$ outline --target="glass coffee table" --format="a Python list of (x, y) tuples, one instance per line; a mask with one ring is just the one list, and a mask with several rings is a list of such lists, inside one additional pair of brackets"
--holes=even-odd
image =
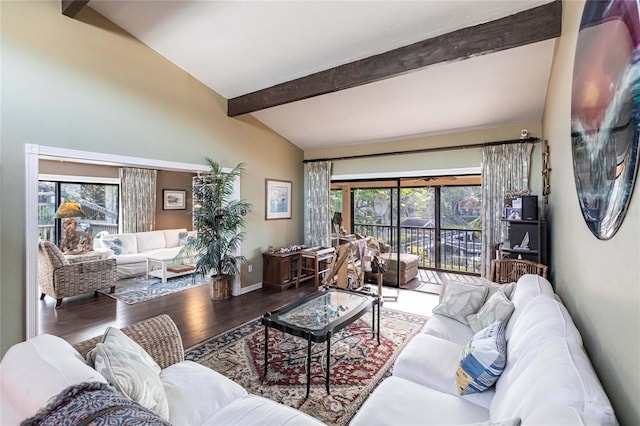
[(266, 312), (261, 320), (265, 328), (264, 374), (265, 380), (267, 375), (269, 347), (268, 342), (269, 327), (307, 340), (307, 379), (306, 397), (309, 397), (311, 377), (311, 354), (312, 342), (317, 343), (326, 342), (326, 373), (325, 380), (327, 393), (329, 394), (330, 364), (331, 336), (345, 328), (370, 310), (372, 311), (372, 325), (371, 329), (372, 337), (376, 337), (380, 345), (380, 297), (375, 294), (352, 291), (335, 288), (329, 288), (328, 290), (318, 291), (273, 312)]

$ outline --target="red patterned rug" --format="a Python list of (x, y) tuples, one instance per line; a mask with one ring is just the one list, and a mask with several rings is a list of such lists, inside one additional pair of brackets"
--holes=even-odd
[(250, 393), (265, 397), (301, 410), (330, 425), (346, 425), (367, 397), (383, 378), (389, 375), (396, 357), (409, 340), (422, 328), (427, 318), (382, 308), (380, 346), (371, 332), (370, 315), (364, 316), (333, 337), (331, 345), (330, 396), (326, 393), (324, 377), (326, 362), (326, 347), (324, 343), (312, 346), (311, 387), (309, 398), (305, 398), (306, 390), (306, 340), (269, 329), (269, 361), (267, 379), (263, 379), (264, 367), (264, 326), (256, 319), (193, 347), (187, 351), (186, 358), (211, 368), (240, 384)]

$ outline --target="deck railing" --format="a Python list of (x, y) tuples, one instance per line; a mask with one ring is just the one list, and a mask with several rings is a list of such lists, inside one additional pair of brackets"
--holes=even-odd
[[(440, 228), (439, 239), (436, 238), (436, 229), (431, 227), (406, 227), (400, 226), (400, 253), (408, 253), (417, 255), (420, 259), (419, 267), (432, 268), (475, 273), (480, 273), (482, 238), (481, 231), (472, 229), (462, 229)], [(397, 236), (397, 227), (388, 225), (354, 224), (354, 233), (380, 239), (391, 245), (391, 249), (395, 251)]]
[[(109, 223), (105, 223), (100, 221), (89, 221), (90, 229), (92, 235), (94, 236), (98, 233), (102, 231), (106, 231), (110, 234), (118, 234), (118, 224)], [(55, 244), (55, 224), (47, 224), (45, 225), (39, 225), (39, 233), (40, 239), (53, 242)]]

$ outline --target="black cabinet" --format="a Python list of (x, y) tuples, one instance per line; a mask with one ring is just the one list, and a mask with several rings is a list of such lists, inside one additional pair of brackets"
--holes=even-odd
[[(547, 234), (547, 222), (544, 220), (505, 220), (508, 224), (508, 239), (502, 243), (500, 248), (503, 258), (520, 258), (533, 261), (541, 264), (548, 265)], [(525, 241), (528, 234), (528, 242), (523, 248), (523, 241)]]

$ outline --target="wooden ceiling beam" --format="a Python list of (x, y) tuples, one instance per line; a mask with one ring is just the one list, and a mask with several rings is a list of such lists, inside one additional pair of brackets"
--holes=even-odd
[(89, 2), (89, 0), (61, 0), (61, 10), (63, 14), (73, 19)]
[(228, 100), (228, 116), (232, 117), (276, 106), (354, 87), (391, 77), (405, 72), (444, 62), (461, 60), (480, 55), (497, 52), (558, 37), (561, 33), (562, 15), (562, 0), (556, 1), (499, 19), (474, 26), (461, 29), (353, 62), (342, 65)]

